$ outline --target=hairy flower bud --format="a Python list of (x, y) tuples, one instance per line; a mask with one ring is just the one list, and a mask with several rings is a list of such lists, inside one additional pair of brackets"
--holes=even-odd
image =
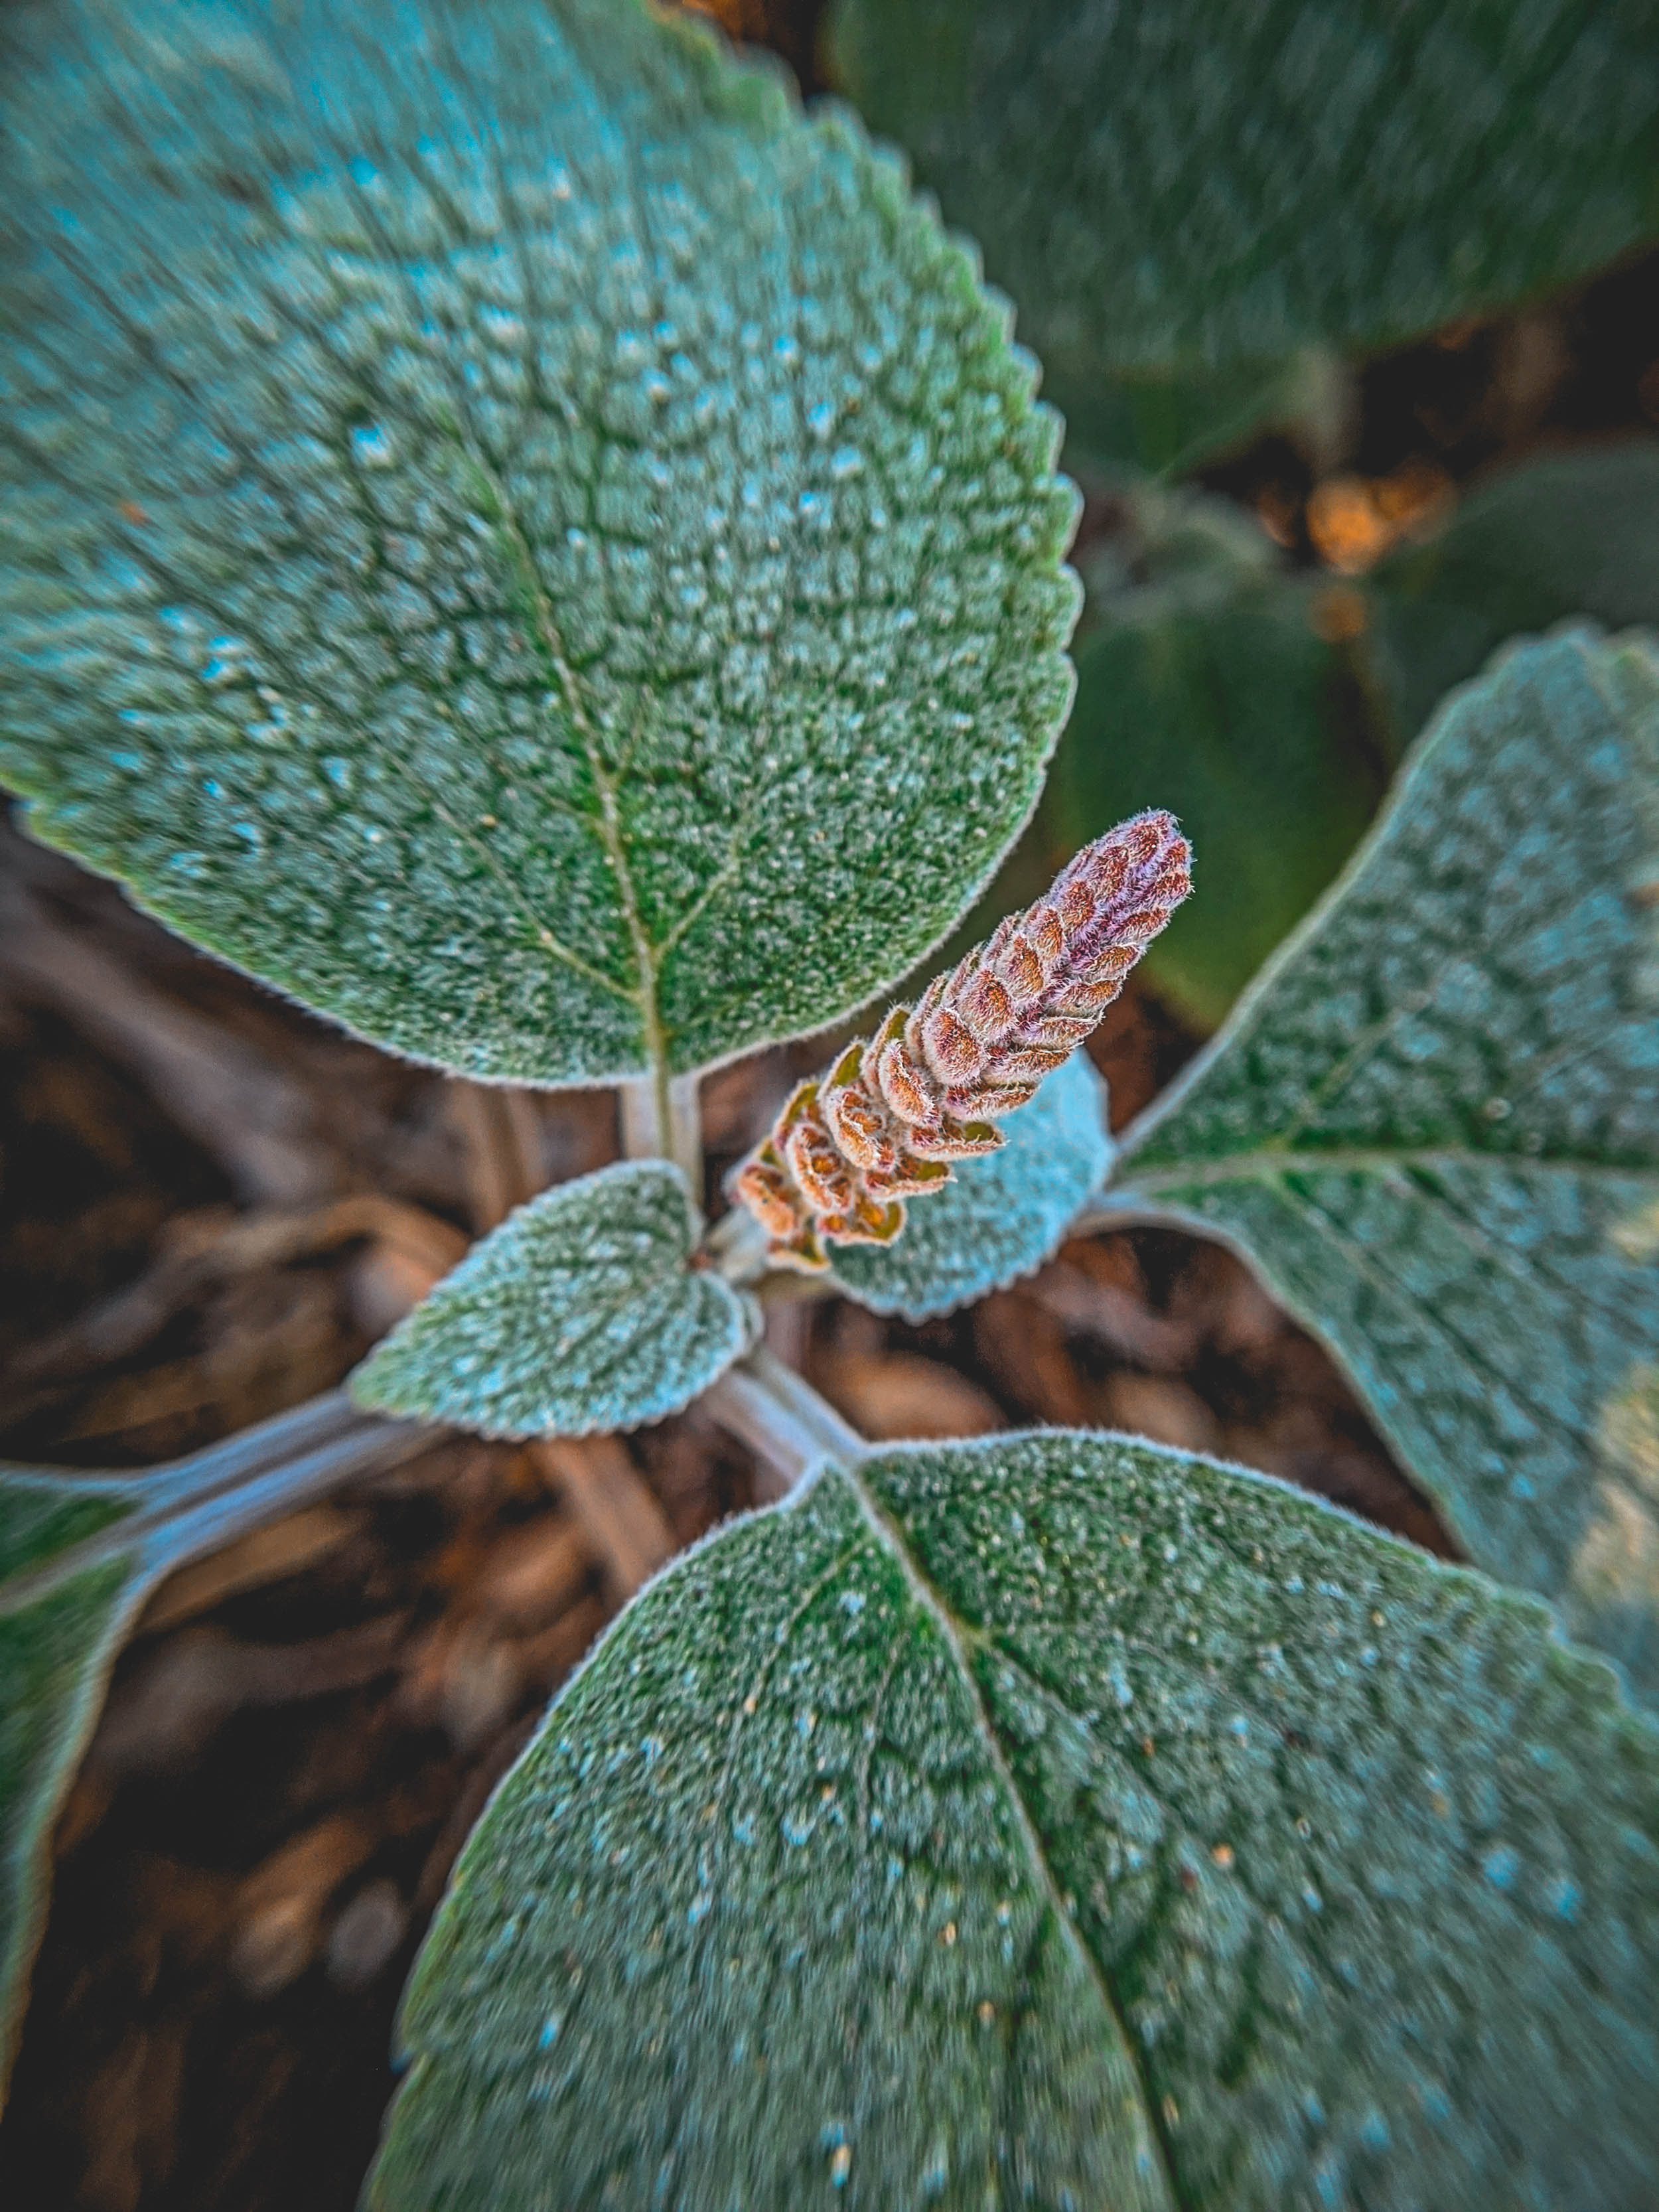
[(1077, 854), (1042, 899), (1022, 915), (1008, 918), (948, 975), (935, 978), (915, 1008), (893, 1007), (872, 1042), (852, 1044), (822, 1082), (799, 1085), (766, 1139), (734, 1173), (731, 1189), (766, 1229), (775, 1261), (812, 1270), (826, 1265), (826, 1243), (890, 1243), (904, 1224), (906, 1200), (950, 1177), (950, 1163), (993, 1151), (1005, 1140), (995, 1121), (1028, 1102), (1042, 1082), (1093, 1029), (1137, 959), (1190, 890), (1190, 851), (1170, 814), (1155, 810), (1133, 817)]

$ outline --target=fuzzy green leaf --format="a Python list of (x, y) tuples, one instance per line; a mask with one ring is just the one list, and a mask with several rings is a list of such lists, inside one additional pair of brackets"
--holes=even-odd
[(690, 1265), (702, 1225), (680, 1170), (661, 1161), (624, 1162), (554, 1188), (520, 1208), (471, 1252), (355, 1370), (350, 1392), (361, 1406), (507, 1437), (585, 1434), (636, 1426), (682, 1409), (744, 1351), (753, 1330), (746, 1302), (718, 1274)]
[(880, 1314), (900, 1314), (912, 1323), (949, 1312), (1031, 1273), (1055, 1251), (1076, 1213), (1103, 1182), (1110, 1160), (1105, 1086), (1084, 1053), (1078, 1052), (1045, 1080), (1034, 1100), (1007, 1119), (1003, 1149), (955, 1165), (950, 1182), (910, 1202), (904, 1230), (891, 1246), (831, 1246), (831, 1273), (843, 1291)]
[(1357, 733), (1358, 697), (1340, 649), (1316, 635), (1310, 619), (1316, 595), (1312, 588), (1270, 577), (1218, 580), (1212, 604), (1183, 604), (1181, 596), (1146, 591), (1103, 606), (1103, 623), (1078, 651), (1079, 692), (1045, 804), (1066, 847), (1076, 847), (1139, 808), (1156, 802), (1177, 813), (1197, 854), (1194, 895), (1146, 953), (1145, 969), (1164, 994), (1200, 1027), (1214, 1027), (1270, 951), (1314, 901), (1361, 836), (1377, 803), (1379, 779)]
[(1181, 1223), (1235, 1244), (1344, 1364), (1382, 1431), (1479, 1566), (1555, 1598), (1575, 1632), (1614, 1655), (1643, 1698), (1659, 1700), (1659, 1458), (1638, 1414), (1659, 1354), (1659, 657), (1644, 642), (1604, 643), (1583, 632), (1514, 648), (1445, 707), (1411, 759), (1387, 814), (1343, 879), (1249, 993), (1205, 1057), (1125, 1138), (1106, 1207)]
[(34, 1583), (54, 1559), (133, 1513), (139, 1499), (102, 1480), (78, 1483), (73, 1477), (0, 1469), (0, 2102), (3, 2102), (32, 1964), (44, 1919), (52, 1827), (96, 1719), (110, 1665), (142, 1590), (137, 1553), (112, 1553), (40, 1586)]
[(952, 219), (981, 240), (992, 277), (1009, 289), (1068, 414), (1109, 376), (1279, 360), (1305, 346), (1377, 346), (1570, 282), (1659, 230), (1659, 58), (1649, 0), (1287, 0), (1249, 9), (1211, 0), (1151, 0), (1117, 9), (1091, 0), (842, 0), (833, 37), (844, 81), (874, 126), (906, 146)]
[(0, 213), (0, 619), (8, 640), (0, 768), (33, 801), (33, 830), (122, 879), (172, 926), (390, 1048), (478, 1074), (559, 1083), (695, 1067), (842, 1013), (908, 969), (968, 903), (1030, 811), (1068, 700), (1076, 582), (1062, 567), (1077, 496), (1051, 465), (1059, 432), (975, 266), (847, 114), (802, 118), (774, 73), (733, 62), (708, 31), (627, 1), (232, 0), (210, 10), (137, 0), (118, 11), (43, 7), (18, 26)]
[(410, 1985), (403, 2027), (414, 2056), (368, 2196), (380, 2212), (646, 2206), (1102, 2207), (1193, 2212), (1324, 2212), (1327, 2207), (1644, 2212), (1659, 2172), (1659, 2077), (1650, 1972), (1659, 1931), (1659, 1736), (1618, 1701), (1608, 1669), (1553, 1642), (1545, 1612), (1264, 1478), (1125, 1439), (1054, 1432), (970, 1446), (899, 1449), (823, 1476), (791, 1505), (731, 1527), (678, 1563), (627, 1613), (560, 1699), (471, 1838)]
[(1523, 632), (1543, 632), (1568, 617), (1587, 616), (1610, 628), (1659, 623), (1659, 440), (1640, 438), (1583, 453), (1553, 455), (1503, 474), (1480, 487), (1429, 542), (1396, 551), (1374, 571), (1376, 640), (1381, 671), (1402, 744), (1418, 734), (1436, 703), (1451, 686), (1474, 676), (1502, 640)]

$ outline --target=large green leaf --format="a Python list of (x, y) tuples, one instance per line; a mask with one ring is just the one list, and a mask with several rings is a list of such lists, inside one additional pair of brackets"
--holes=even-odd
[[(1659, 661), (1650, 645), (1575, 635), (1511, 648), (1480, 683), (1453, 696), (1412, 758), (1387, 815), (1340, 883), (1253, 988), (1206, 1054), (1124, 1139), (1106, 1208), (1183, 1224), (1236, 1244), (1348, 1370), (1381, 1428), (1480, 1566), (1558, 1599), (1577, 1632), (1619, 1657), (1641, 1695), (1659, 1699), (1659, 1474), (1641, 1461), (1627, 1405), (1659, 1354)], [(1625, 1547), (1607, 1544), (1609, 1482), (1636, 1518)]]
[(1646, 2210), (1659, 2183), (1659, 2072), (1650, 1984), (1659, 1923), (1659, 1736), (1618, 1702), (1607, 1669), (1553, 1640), (1547, 1613), (1266, 1479), (1127, 1439), (1055, 1432), (981, 1444), (892, 1450), (820, 1479), (787, 1507), (734, 1525), (678, 1562), (624, 1615), (547, 1719), (469, 1842), (405, 2001), (412, 2058), (369, 2197), (380, 2209), (775, 2206), (1170, 2208), (1185, 2212)]
[(1079, 693), (1044, 804), (1064, 845), (1077, 846), (1139, 808), (1156, 802), (1176, 812), (1197, 855), (1194, 895), (1146, 955), (1146, 973), (1190, 1020), (1214, 1027), (1264, 959), (1329, 881), (1364, 830), (1380, 794), (1359, 697), (1341, 648), (1318, 635), (1312, 623), (1318, 588), (1271, 577), (1219, 579), (1213, 599), (1141, 591), (1102, 605), (1103, 621), (1078, 652)]
[(591, 1434), (650, 1422), (684, 1407), (743, 1352), (755, 1331), (748, 1303), (720, 1274), (691, 1264), (702, 1224), (680, 1170), (661, 1161), (623, 1162), (543, 1193), (507, 1218), (404, 1319), (353, 1375), (351, 1392), (361, 1405), (504, 1437)]
[(0, 767), (33, 799), (33, 829), (122, 878), (174, 927), (388, 1046), (477, 1073), (554, 1082), (693, 1068), (779, 1034), (816, 1028), (905, 971), (967, 904), (1029, 812), (1068, 699), (1075, 583), (1061, 566), (1077, 497), (1051, 466), (1059, 429), (972, 264), (846, 115), (804, 121), (773, 74), (732, 62), (708, 32), (623, 0), (248, 0), (76, 9), (33, 9), (17, 33), (41, 58), (11, 70), (0, 233), (0, 617), (9, 639)]
[(1110, 1161), (1106, 1088), (1080, 1050), (1045, 1079), (1034, 1101), (1008, 1118), (1003, 1149), (955, 1165), (949, 1183), (910, 1202), (904, 1231), (891, 1246), (831, 1246), (830, 1273), (842, 1289), (874, 1310), (917, 1322), (951, 1310), (1033, 1272), (1056, 1249), (1073, 1218), (1103, 1181)]
[(1374, 633), (1382, 674), (1402, 744), (1416, 735), (1446, 690), (1474, 675), (1504, 637), (1547, 629), (1565, 617), (1583, 614), (1615, 629), (1638, 623), (1659, 625), (1659, 440), (1639, 438), (1583, 452), (1553, 455), (1494, 477), (1459, 506), (1432, 539), (1392, 554), (1374, 571)]
[(990, 275), (1007, 287), (1067, 410), (1109, 376), (1278, 360), (1304, 346), (1380, 345), (1568, 282), (1659, 231), (1659, 54), (1650, 0), (1282, 0), (1249, 8), (1213, 0), (1147, 0), (1123, 8), (1087, 0), (842, 0), (834, 46), (846, 82), (874, 126), (903, 143), (953, 219), (981, 240)]

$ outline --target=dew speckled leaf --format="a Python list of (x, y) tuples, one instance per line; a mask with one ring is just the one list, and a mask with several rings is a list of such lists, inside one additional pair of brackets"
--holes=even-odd
[(913, 1322), (950, 1311), (1033, 1272), (1056, 1249), (1074, 1215), (1103, 1182), (1110, 1161), (1106, 1086), (1081, 1050), (1045, 1079), (1033, 1101), (1006, 1119), (1003, 1149), (955, 1165), (951, 1182), (910, 1201), (904, 1231), (891, 1246), (831, 1246), (830, 1273), (847, 1293), (881, 1314), (898, 1313)]
[(1076, 585), (1062, 565), (1077, 497), (1051, 466), (1059, 429), (974, 265), (846, 113), (803, 119), (774, 73), (732, 61), (708, 31), (624, 1), (240, 0), (188, 10), (147, 0), (114, 12), (58, 0), (19, 21), (0, 211), (0, 621), (6, 636), (0, 769), (33, 799), (33, 828), (122, 879), (171, 925), (384, 1044), (474, 1073), (557, 1083), (697, 1066), (842, 1013), (907, 969), (967, 904), (1029, 812), (1068, 699)]
[(681, 1170), (664, 1162), (622, 1163), (546, 1191), (514, 1212), (428, 1294), (354, 1373), (351, 1393), (362, 1406), (507, 1437), (586, 1434), (639, 1425), (683, 1408), (744, 1350), (751, 1328), (745, 1301), (720, 1276), (690, 1264), (702, 1225)]
[(1565, 618), (1587, 616), (1613, 629), (1638, 623), (1659, 626), (1659, 439), (1632, 439), (1582, 453), (1556, 453), (1493, 477), (1462, 501), (1429, 542), (1404, 548), (1380, 563), (1367, 582), (1374, 590), (1372, 629), (1379, 668), (1402, 745), (1418, 734), (1436, 703), (1451, 686), (1472, 678), (1503, 639), (1525, 632), (1543, 632)]
[(1127, 1439), (1053, 1431), (981, 1444), (891, 1450), (821, 1478), (787, 1507), (732, 1525), (675, 1565), (624, 1614), (546, 1720), (469, 1841), (404, 2002), (410, 2064), (368, 2196), (379, 2212), (652, 2206), (1102, 2206), (1162, 2212), (1373, 2212), (1644, 2211), (1659, 2176), (1659, 2075), (1650, 1977), (1659, 1924), (1659, 1736), (1620, 1702), (1606, 1667), (1553, 1641), (1546, 1612), (1264, 1478)]
[(77, 1484), (74, 1479), (0, 1468), (0, 2101), (3, 2101), (32, 1965), (44, 1917), (52, 1826), (97, 1716), (110, 1663), (138, 1596), (136, 1557), (118, 1554), (85, 1565), (39, 1590), (21, 1582), (47, 1568), (53, 1559), (131, 1514), (138, 1499), (113, 1492), (106, 1483)]
[(1125, 1138), (1106, 1206), (1177, 1221), (1236, 1244), (1346, 1367), (1381, 1428), (1479, 1566), (1558, 1600), (1577, 1633), (1620, 1660), (1637, 1695), (1659, 1700), (1659, 1480), (1629, 1407), (1659, 1355), (1659, 657), (1641, 641), (1604, 642), (1584, 632), (1510, 648), (1480, 681), (1453, 696), (1412, 757), (1388, 812), (1340, 883), (1254, 987), (1204, 1058)]
[(842, 0), (831, 33), (843, 80), (875, 128), (904, 145), (954, 221), (981, 240), (991, 277), (1009, 289), (1065, 407), (1109, 374), (1275, 360), (1308, 345), (1376, 346), (1568, 283), (1659, 231), (1659, 51), (1648, 0), (1282, 0), (1248, 9), (1212, 0), (1148, 0), (1121, 9), (1084, 0)]

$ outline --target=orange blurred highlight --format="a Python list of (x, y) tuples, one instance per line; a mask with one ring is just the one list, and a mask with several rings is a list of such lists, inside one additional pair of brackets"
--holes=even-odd
[(1348, 476), (1331, 477), (1316, 487), (1308, 501), (1307, 525), (1314, 547), (1327, 565), (1346, 575), (1360, 574), (1371, 567), (1401, 538), (1418, 532), (1441, 520), (1456, 496), (1451, 480), (1443, 470), (1427, 461), (1413, 459), (1386, 477), (1370, 479)]
[(1333, 645), (1351, 641), (1364, 633), (1369, 621), (1369, 607), (1364, 595), (1350, 585), (1333, 585), (1317, 591), (1309, 601), (1307, 617), (1310, 628), (1322, 641)]

